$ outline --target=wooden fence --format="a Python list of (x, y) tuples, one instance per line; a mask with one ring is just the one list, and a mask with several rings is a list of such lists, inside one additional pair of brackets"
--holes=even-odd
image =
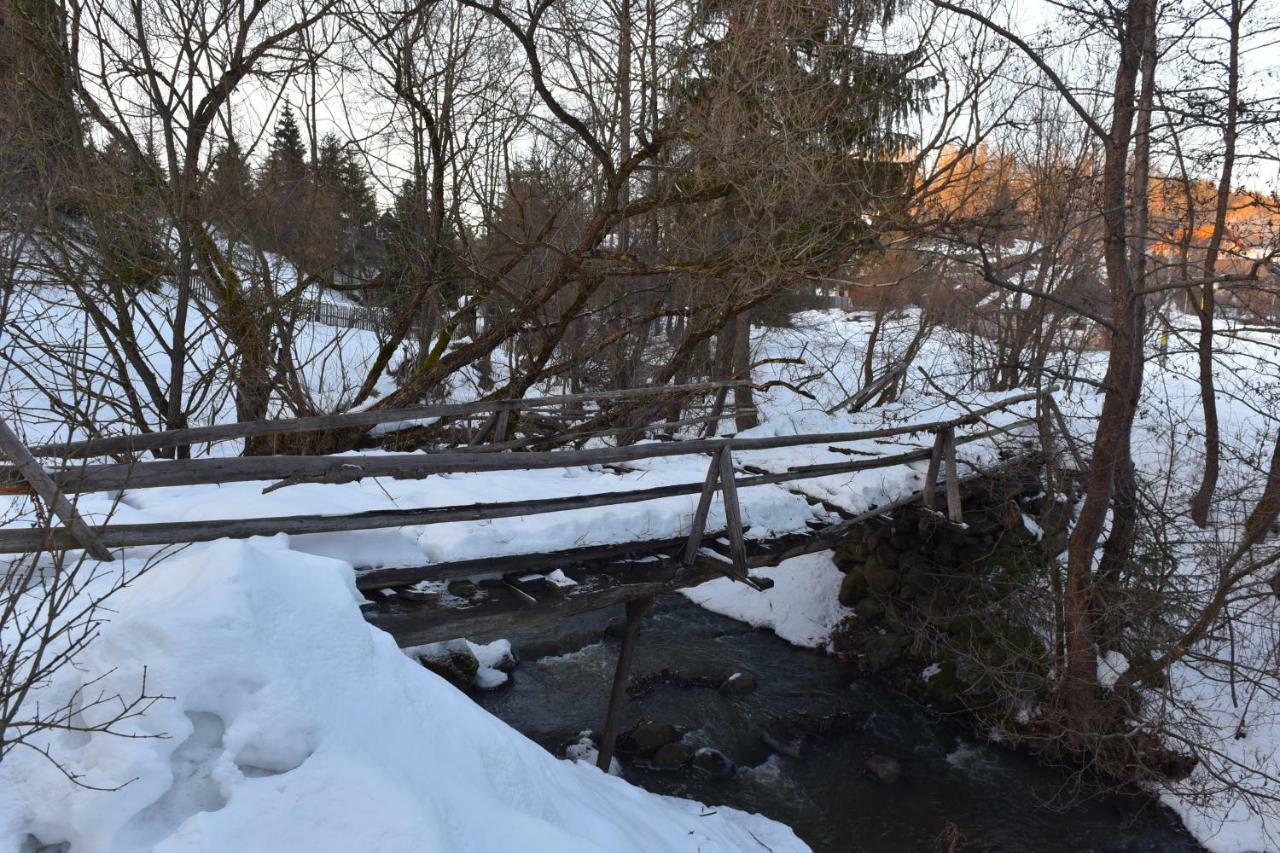
[[(207, 458), (66, 467), (51, 474), (23, 454), (14, 437), (2, 448), (14, 464), (0, 467), (0, 481), (12, 490), (22, 483), (45, 498), (83, 492), (276, 479), (267, 490), (304, 482), (345, 483), (368, 477), (419, 478), (435, 473), (524, 470), (613, 464), (681, 455), (706, 454), (711, 458), (704, 482), (564, 497), (455, 506), (381, 510), (342, 515), (299, 515), (283, 517), (88, 526), (72, 515), (63, 518), (66, 528), (0, 530), (0, 553), (34, 552), (47, 548), (87, 547), (102, 555), (104, 549), (266, 535), (335, 532), (502, 518), (623, 504), (682, 495), (701, 495), (690, 534), (689, 554), (696, 552), (712, 496), (717, 489), (723, 492), (734, 546), (735, 575), (746, 577), (740, 515), (737, 511), (737, 489), (860, 471), (917, 461), (930, 460), (925, 499), (932, 502), (933, 484), (942, 473), (948, 484), (958, 483), (955, 450), (958, 445), (1002, 434), (1034, 422), (1028, 419), (958, 437), (956, 430), (1001, 409), (1044, 396), (1049, 392), (1029, 392), (1009, 397), (956, 418), (869, 430), (755, 438), (725, 437), (579, 450), (481, 454), (457, 452), (320, 457), (290, 456)], [(736, 478), (732, 452), (795, 447), (926, 433), (937, 435), (931, 448)], [(310, 419), (201, 428), (202, 434), (229, 437), (233, 431), (275, 424), (280, 431), (320, 428)], [(959, 493), (948, 485), (947, 496), (951, 518), (959, 519)], [(166, 442), (188, 442), (191, 431), (172, 431)], [(515, 405), (526, 401), (494, 401), (490, 404)]]

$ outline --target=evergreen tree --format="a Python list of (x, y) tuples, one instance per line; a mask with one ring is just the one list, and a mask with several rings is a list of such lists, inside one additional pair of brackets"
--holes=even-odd
[(43, 195), (52, 189), (59, 203), (64, 202), (74, 179), (73, 174), (83, 152), (83, 134), (79, 115), (72, 95), (71, 61), (66, 39), (66, 19), (62, 6), (55, 0), (0, 0), (0, 180), (7, 195), (31, 191)]
[(307, 225), (307, 207), (311, 194), (308, 184), (308, 172), (300, 130), (291, 107), (287, 104), (275, 126), (267, 156), (260, 172), (257, 187), (258, 220), (260, 236), (265, 248), (298, 258), (305, 248)]
[(229, 141), (214, 154), (209, 184), (205, 197), (209, 219), (222, 225), (245, 225), (245, 215), (250, 211), (254, 195), (252, 174), (247, 158), (236, 140), (233, 136)]
[(346, 151), (341, 163), (339, 183), (342, 189), (346, 207), (349, 212), (353, 226), (363, 228), (373, 225), (378, 215), (376, 197), (370, 183), (368, 174), (359, 160), (350, 151)]
[(277, 163), (284, 167), (301, 169), (305, 159), (305, 148), (303, 144), (299, 127), (290, 105), (286, 103), (281, 117), (275, 127), (269, 155), (270, 161)]

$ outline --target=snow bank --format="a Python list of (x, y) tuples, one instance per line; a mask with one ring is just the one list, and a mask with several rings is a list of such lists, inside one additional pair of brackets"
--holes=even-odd
[(0, 766), (0, 849), (14, 851), (33, 841), (97, 853), (205, 851), (380, 851), (722, 851), (807, 849), (788, 828), (759, 816), (650, 794), (584, 764), (557, 760), (401, 653), (388, 636), (368, 626), (359, 615), (350, 564), (291, 550), (286, 536), (193, 547), (154, 568), (114, 600), (118, 612), (83, 658), (81, 669), (44, 688), (40, 698), (54, 700), (103, 672), (106, 689), (132, 692), (145, 665), (148, 688), (170, 696), (130, 725), (139, 738), (55, 735), (45, 742), (91, 785), (124, 787), (111, 793), (78, 787), (33, 750), (16, 750)]

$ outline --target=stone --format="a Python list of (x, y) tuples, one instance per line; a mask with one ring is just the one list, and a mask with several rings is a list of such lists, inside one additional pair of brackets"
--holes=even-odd
[(456, 596), (469, 599), (477, 595), (479, 590), (475, 583), (469, 580), (460, 580), (449, 583), (447, 591)]
[(714, 780), (726, 780), (732, 777), (736, 771), (736, 764), (721, 752), (712, 748), (704, 747), (696, 750), (692, 758), (692, 766), (706, 774)]
[(875, 559), (867, 562), (864, 567), (863, 574), (869, 589), (873, 592), (886, 593), (892, 590), (897, 584), (899, 575), (895, 568), (886, 564), (879, 559)]
[(867, 597), (860, 600), (855, 604), (854, 609), (858, 616), (867, 621), (874, 621), (880, 618), (883, 614), (883, 607), (877, 600)]
[(833, 551), (833, 561), (840, 571), (846, 572), (859, 565), (867, 557), (867, 549), (864, 542), (847, 538)]
[(434, 644), (417, 657), (423, 666), (461, 689), (466, 689), (472, 686), (479, 667), (479, 662), (465, 640), (455, 640), (440, 644)]
[(863, 645), (861, 659), (862, 667), (871, 672), (879, 672), (898, 660), (907, 644), (906, 638), (897, 634), (885, 634), (867, 639)]
[(802, 758), (807, 746), (807, 735), (802, 726), (790, 720), (782, 718), (770, 721), (761, 732), (761, 737), (768, 746), (778, 753), (797, 760)]
[(899, 558), (898, 550), (893, 547), (888, 541), (882, 541), (875, 551), (873, 556), (888, 569), (896, 570), (898, 566)]
[(619, 751), (634, 755), (651, 755), (664, 745), (678, 741), (681, 737), (678, 731), (672, 724), (659, 722), (646, 722), (638, 725), (622, 736), (619, 740)]
[(656, 751), (651, 760), (654, 766), (663, 769), (674, 769), (686, 765), (694, 756), (694, 748), (682, 742), (666, 743)]
[(849, 570), (843, 577), (838, 594), (838, 600), (840, 604), (849, 607), (855, 606), (858, 601), (866, 597), (870, 592), (863, 566), (858, 568)]
[(721, 683), (719, 690), (724, 695), (742, 695), (754, 691), (757, 686), (757, 677), (749, 671), (740, 671), (732, 674)]
[(864, 763), (864, 769), (870, 778), (884, 784), (891, 784), (900, 780), (902, 776), (902, 769), (900, 763), (895, 759), (879, 754), (872, 754)]

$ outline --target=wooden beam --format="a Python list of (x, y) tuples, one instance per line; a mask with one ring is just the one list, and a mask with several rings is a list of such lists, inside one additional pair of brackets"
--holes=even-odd
[(424, 580), (441, 581), (474, 577), (479, 575), (537, 571), (569, 567), (586, 563), (598, 563), (619, 564), (647, 557), (659, 552), (673, 552), (685, 544), (687, 536), (662, 539), (566, 549), (536, 554), (522, 554), (490, 557), (409, 567), (388, 567), (356, 571), (356, 586), (362, 590), (374, 590), (407, 586)]
[(643, 616), (653, 603), (653, 596), (631, 599), (626, 602), (626, 622), (613, 678), (605, 726), (599, 748), (597, 766), (607, 773), (613, 758), (624, 717), (627, 699), (627, 685)]
[(956, 454), (956, 442), (954, 430), (945, 430), (944, 453), (948, 514), (949, 520), (954, 523), (963, 523), (963, 510), (961, 504), (960, 481), (958, 470)]
[(219, 442), (257, 436), (374, 426), (391, 422), (547, 407), (568, 403), (694, 393), (719, 389), (725, 382), (712, 382), (681, 385), (657, 386), (536, 398), (479, 401), (464, 403), (426, 405), (402, 409), (353, 412), (297, 418), (241, 422), (203, 427), (169, 430), (64, 443), (50, 443), (30, 448), (32, 455), (68, 458), (140, 453), (165, 447)]
[(745, 581), (749, 578), (743, 524), (730, 446), (726, 445), (721, 452), (720, 477), (733, 569), (732, 577), (736, 580)]
[[(85, 523), (75, 508), (35, 458), (19, 437), (4, 420), (0, 417), (0, 450), (13, 462), (14, 466), (38, 497), (45, 503), (52, 515), (57, 517), (68, 528), (71, 538), (77, 546), (82, 547), (93, 559), (105, 562), (113, 561), (111, 553), (100, 541), (96, 532)], [(47, 538), (52, 539), (53, 530), (44, 531), (34, 530), (29, 532), (39, 534), (45, 533), (50, 534)], [(36, 551), (40, 548), (31, 548), (24, 550)]]
[[(754, 438), (719, 438), (575, 450), (565, 450), (511, 454), (455, 452), (365, 455), (224, 457), (80, 466), (59, 471), (51, 475), (62, 491), (69, 493), (262, 480), (302, 482), (350, 482), (360, 474), (366, 477), (386, 476), (399, 479), (419, 479), (430, 474), (560, 468), (612, 464), (649, 459), (719, 452), (731, 442), (736, 451), (773, 449), (897, 436), (956, 427), (954, 420), (927, 424), (852, 432)], [(0, 466), (0, 485), (20, 481), (21, 473), (11, 466)], [(1024, 422), (1020, 420), (1013, 425), (964, 437), (969, 440), (1007, 431)]]
[[(641, 489), (533, 500), (453, 506), (370, 511), (345, 515), (307, 515), (244, 519), (225, 519), (108, 526), (95, 529), (101, 541), (110, 548), (206, 541), (283, 533), (294, 535), (425, 525), (458, 521), (475, 521), (632, 503), (703, 492), (705, 484), (688, 483)], [(786, 472), (756, 475), (735, 482), (741, 488), (868, 470), (927, 458), (931, 450), (925, 449), (892, 456), (794, 468)], [(0, 530), (0, 554), (40, 550), (46, 538), (72, 548), (76, 545), (60, 531), (7, 530)], [(976, 440), (994, 432), (989, 431), (959, 439), (956, 443)], [(749, 441), (760, 442), (773, 439), (735, 439), (735, 446)], [(503, 461), (513, 457), (494, 455), (479, 458)], [(335, 463), (352, 457), (331, 457)], [(667, 445), (651, 445), (658, 450)]]
[(683, 562), (687, 567), (692, 565), (700, 547), (711, 504), (720, 476), (721, 454), (713, 454), (709, 463), (707, 473), (696, 509), (691, 522), (690, 530), (683, 557)]
[(946, 431), (940, 431), (935, 434), (933, 446), (923, 488), (922, 500), (925, 507), (932, 509), (935, 504), (935, 495), (946, 438)]

